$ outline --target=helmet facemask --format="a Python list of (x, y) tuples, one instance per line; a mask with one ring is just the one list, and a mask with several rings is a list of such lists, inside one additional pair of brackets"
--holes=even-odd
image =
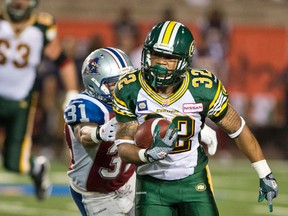
[(110, 77), (102, 79), (100, 83), (94, 78), (93, 79), (93, 74), (89, 75), (91, 76), (87, 75), (84, 79), (85, 79), (85, 83), (87, 83), (85, 91), (91, 96), (109, 104), (112, 104), (113, 94), (113, 92), (110, 87), (111, 85), (116, 83), (118, 80), (120, 76), (120, 75), (112, 77)]
[[(142, 61), (143, 67), (144, 77), (148, 83), (150, 85), (153, 87), (157, 87), (176, 86), (182, 81), (185, 76), (184, 74), (187, 70), (187, 69), (190, 65), (190, 58), (187, 57), (174, 54), (170, 55), (166, 54), (163, 53), (165, 52), (155, 52), (153, 49), (152, 51), (148, 48), (144, 46), (144, 48), (142, 54)], [(154, 55), (161, 56), (168, 59), (170, 58), (177, 59), (177, 64), (175, 68), (176, 69), (167, 69), (165, 66), (157, 64), (152, 66), (151, 61), (151, 57), (152, 53)]]

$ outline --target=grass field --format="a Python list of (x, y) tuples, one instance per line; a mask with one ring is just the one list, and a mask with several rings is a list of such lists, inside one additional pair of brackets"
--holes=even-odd
[[(274, 212), (269, 214), (266, 202), (260, 203), (257, 202), (258, 194), (258, 188), (259, 184), (257, 176), (247, 160), (237, 160), (221, 161), (217, 159), (210, 159), (210, 169), (212, 173), (215, 196), (221, 216), (264, 216), (268, 215), (279, 216), (288, 216), (288, 161), (269, 160), (269, 163), (278, 182), (280, 189), (279, 197), (274, 202)], [(54, 184), (53, 196), (47, 200), (42, 202), (37, 201), (31, 192), (30, 179), (26, 176), (20, 176), (8, 173), (0, 170), (0, 216), (73, 216), (80, 215), (73, 201), (68, 192), (66, 172), (66, 165), (59, 163), (52, 163), (51, 178)], [(27, 185), (28, 190), (24, 194), (15, 187), (20, 184)]]

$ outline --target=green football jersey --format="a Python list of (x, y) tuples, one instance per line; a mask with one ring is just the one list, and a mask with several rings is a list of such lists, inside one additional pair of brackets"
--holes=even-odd
[(208, 117), (215, 122), (220, 121), (227, 112), (228, 104), (228, 95), (223, 85), (217, 77), (207, 70), (193, 69), (185, 73), (185, 77), (179, 89), (169, 97), (165, 97), (156, 93), (145, 81), (140, 70), (127, 74), (118, 81), (115, 91), (114, 110), (116, 115), (116, 119), (120, 122), (126, 122), (136, 120), (141, 124), (147, 119), (155, 117), (162, 117), (174, 123), (178, 129), (178, 137), (176, 146), (172, 152), (165, 159), (137, 167), (137, 173), (141, 175), (148, 174), (156, 178), (170, 180), (181, 179), (190, 175), (206, 166), (208, 161), (206, 154), (200, 144), (200, 132), (205, 122), (205, 118)]

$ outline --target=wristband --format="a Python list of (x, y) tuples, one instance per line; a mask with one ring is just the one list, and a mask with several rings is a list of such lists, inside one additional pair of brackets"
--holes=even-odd
[(140, 149), (138, 153), (138, 155), (141, 161), (145, 163), (149, 162), (148, 161), (147, 156), (146, 158), (145, 153), (146, 149)]
[(115, 145), (117, 146), (123, 143), (131, 144), (135, 144), (135, 141), (133, 140), (119, 139), (118, 139), (114, 141)]
[(260, 179), (261, 177), (261, 179), (265, 177), (269, 174), (271, 173), (271, 171), (266, 161), (267, 160), (261, 160), (256, 162), (255, 162), (251, 164), (252, 166), (256, 171), (259, 177)]
[(92, 131), (91, 136), (92, 141), (96, 143), (99, 143), (101, 140), (100, 133), (99, 135), (100, 126), (97, 126), (95, 129), (95, 131)]
[(231, 134), (228, 134), (229, 137), (233, 139), (239, 136), (243, 129), (245, 125), (245, 121), (240, 115), (241, 121), (241, 125), (239, 129), (235, 132)]

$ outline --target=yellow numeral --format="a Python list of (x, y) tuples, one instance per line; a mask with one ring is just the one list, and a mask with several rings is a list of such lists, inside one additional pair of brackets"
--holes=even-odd
[(127, 77), (123, 78), (120, 80), (119, 79), (118, 86), (119, 91), (123, 86), (124, 83), (126, 85), (132, 82), (136, 81), (136, 77), (135, 74), (129, 74)]
[(212, 88), (213, 83), (212, 82), (210, 79), (204, 77), (200, 77), (198, 78), (194, 78), (192, 81), (192, 85), (195, 87), (199, 87), (199, 84), (205, 84), (205, 87), (208, 88)]

